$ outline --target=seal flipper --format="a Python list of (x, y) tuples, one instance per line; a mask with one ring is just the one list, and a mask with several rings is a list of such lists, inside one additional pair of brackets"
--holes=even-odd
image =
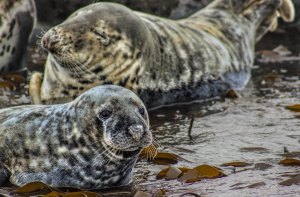
[(284, 21), (289, 22), (293, 21), (295, 16), (295, 9), (293, 4), (291, 0), (251, 0), (248, 5), (242, 13), (242, 15), (252, 21), (254, 25), (256, 25), (257, 29), (256, 34), (256, 41), (258, 41), (269, 31), (273, 31), (277, 28), (278, 24), (277, 20), (280, 16)]
[(292, 22), (295, 17), (295, 9), (292, 0), (216, 0), (207, 6), (209, 8), (227, 10), (239, 15), (241, 15), (250, 20), (255, 27), (256, 25), (256, 41), (258, 41), (269, 31), (274, 31), (277, 27), (278, 23), (277, 20), (279, 16), (286, 22)]

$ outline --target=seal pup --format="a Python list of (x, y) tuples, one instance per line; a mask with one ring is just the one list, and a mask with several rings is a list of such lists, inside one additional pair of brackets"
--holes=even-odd
[(29, 38), (34, 27), (36, 22), (36, 11), (35, 7), (34, 0), (1, 0), (0, 3), (0, 72), (7, 71), (13, 71), (21, 68), (24, 54), (25, 54)]
[(175, 21), (133, 11), (121, 5), (110, 3), (96, 3), (81, 9), (71, 15), (65, 22), (50, 29), (42, 38), (42, 45), (49, 53), (45, 68), (44, 77), (40, 88), (32, 88), (40, 92), (32, 94), (40, 96), (34, 100), (48, 101), (65, 98), (71, 99), (85, 90), (100, 84), (117, 84), (133, 90), (144, 102), (148, 108), (169, 104), (210, 98), (222, 95), (230, 89), (239, 89), (244, 87), (250, 77), (250, 71), (255, 57), (254, 48), (256, 42), (265, 34), (277, 26), (277, 18), (281, 17), (287, 21), (292, 21), (294, 17), (294, 8), (291, 0), (215, 0), (208, 6), (185, 19)]
[(143, 103), (134, 93), (120, 86), (104, 85), (89, 90), (70, 103), (54, 105), (33, 105), (13, 107), (0, 110), (0, 174), (6, 174), (12, 184), (21, 185), (34, 181), (41, 181), (53, 186), (69, 186), (87, 189), (97, 189), (107, 187), (125, 185), (131, 182), (133, 168), (141, 150), (152, 143), (152, 135), (149, 129), (149, 121), (147, 112)]

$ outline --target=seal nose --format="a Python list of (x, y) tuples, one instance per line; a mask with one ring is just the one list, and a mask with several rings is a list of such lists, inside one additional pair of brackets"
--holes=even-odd
[(56, 36), (56, 31), (54, 30), (49, 30), (43, 37), (41, 41), (42, 47), (51, 53), (55, 53), (56, 50), (57, 52), (58, 47), (59, 39), (57, 35)]
[(128, 131), (128, 135), (134, 139), (135, 141), (139, 141), (143, 135), (144, 133), (144, 127), (141, 125), (131, 125), (130, 127), (129, 125)]

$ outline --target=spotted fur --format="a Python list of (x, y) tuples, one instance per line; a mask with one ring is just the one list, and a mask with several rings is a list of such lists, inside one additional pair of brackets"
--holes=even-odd
[[(46, 106), (42, 105), (20, 106), (0, 110), (0, 175), (5, 173), (13, 184), (22, 185), (34, 181), (41, 181), (54, 186), (70, 186), (91, 189), (123, 185), (128, 184), (131, 180), (133, 168), (141, 149), (152, 142), (152, 137), (149, 127), (148, 115), (142, 102), (134, 93), (122, 87), (110, 85), (96, 87), (86, 92), (73, 101), (66, 104)], [(113, 113), (106, 119), (102, 114), (105, 110)]]
[[(250, 70), (253, 64), (255, 43), (271, 28), (278, 15), (277, 10), (283, 5), (283, 1), (291, 2), (288, 0), (215, 0), (208, 6), (185, 19), (175, 21), (133, 11), (123, 6), (110, 3), (99, 3), (88, 6), (79, 10), (73, 14), (63, 23), (51, 29), (43, 36), (42, 43), (43, 47), (49, 51), (45, 72), (40, 94), (43, 101), (61, 98), (71, 98), (96, 85), (103, 84), (117, 84), (130, 89), (137, 93), (148, 107), (207, 98), (223, 95), (227, 90), (232, 88), (236, 89), (241, 88), (246, 84), (250, 76)], [(291, 3), (288, 8), (284, 12), (292, 12), (293, 8)]]
[(6, 71), (19, 69), (22, 65), (23, 56), (26, 50), (27, 44), (36, 20), (36, 12), (35, 7), (34, 0), (1, 0), (0, 3), (0, 71)]

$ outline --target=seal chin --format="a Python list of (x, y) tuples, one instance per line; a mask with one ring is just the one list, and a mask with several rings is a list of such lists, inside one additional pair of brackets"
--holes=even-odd
[(131, 158), (136, 156), (141, 152), (142, 148), (141, 146), (133, 147), (129, 147), (122, 149), (115, 148), (115, 146), (111, 145), (108, 143), (104, 141), (102, 143), (106, 150), (108, 150), (109, 153), (116, 158), (122, 159), (126, 159)]
[(117, 155), (122, 157), (125, 158), (130, 158), (134, 157), (138, 155), (142, 149), (143, 148), (138, 147), (140, 148), (138, 148), (134, 150), (118, 150), (116, 153)]
[(121, 149), (117, 149), (111, 152), (111, 154), (115, 156), (116, 158), (127, 159), (134, 157), (136, 157), (141, 152), (142, 148), (143, 147), (131, 147), (133, 148)]

